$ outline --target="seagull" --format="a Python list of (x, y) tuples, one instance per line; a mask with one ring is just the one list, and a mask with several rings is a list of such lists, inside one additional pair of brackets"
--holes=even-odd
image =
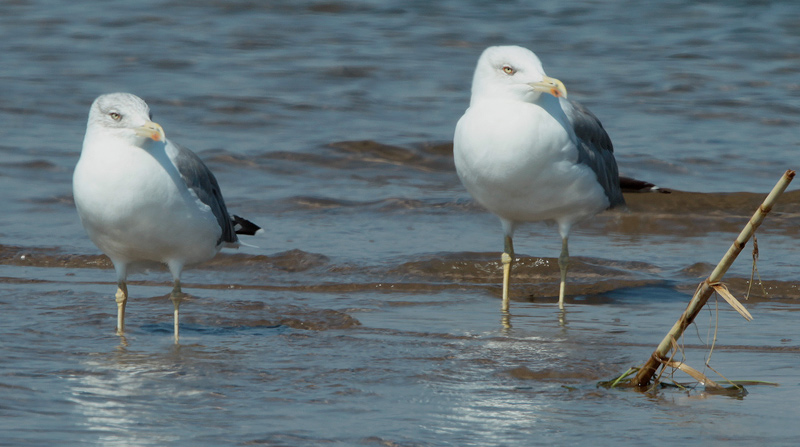
[(568, 236), (573, 225), (590, 218), (603, 210), (624, 205), (611, 140), (598, 119), (580, 103), (567, 99), (566, 87), (560, 80), (547, 76), (538, 57), (530, 50), (517, 46), (496, 46), (485, 49), (479, 59), (474, 73), (470, 105), (457, 124), (454, 136), (454, 162), (461, 182), (476, 201), (500, 218), (504, 232), (502, 311), (507, 313), (509, 306), (508, 292), (511, 268), (514, 261), (513, 233), (519, 223), (533, 221), (555, 221), (562, 239), (562, 249), (558, 261), (560, 272), (559, 308), (563, 310), (567, 271), (569, 263)]
[(239, 246), (237, 234), (253, 235), (262, 230), (250, 221), (237, 216), (229, 217), (217, 180), (209, 169), (194, 152), (167, 139), (161, 126), (153, 121), (148, 105), (139, 97), (125, 92), (100, 95), (91, 106), (82, 151), (73, 176), (74, 201), (82, 224), (93, 243), (111, 259), (117, 275), (117, 334), (123, 336), (127, 297), (127, 269), (133, 262), (150, 261), (165, 263), (172, 274), (174, 285), (170, 297), (174, 306), (174, 335), (176, 344), (179, 338), (179, 307), (183, 296), (180, 279), (184, 266), (210, 260), (223, 247), (235, 248)]

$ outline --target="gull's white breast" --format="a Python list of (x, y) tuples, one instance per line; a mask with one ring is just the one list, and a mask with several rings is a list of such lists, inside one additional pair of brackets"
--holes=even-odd
[(454, 139), (454, 156), (457, 172), (462, 182), (476, 201), (501, 218), (514, 222), (552, 220), (569, 225), (608, 207), (608, 200), (594, 173), (588, 166), (577, 164), (577, 152), (574, 135), (563, 113), (557, 118), (537, 104), (511, 100), (482, 100), (472, 104), (457, 124)]
[(194, 193), (186, 187), (168, 154), (171, 145), (157, 145), (150, 151), (99, 133), (87, 133), (80, 159), (76, 167), (73, 180), (75, 201), (81, 220), (93, 242), (112, 259), (123, 261), (139, 261), (148, 260), (168, 263), (173, 260), (185, 264), (201, 262), (214, 256), (220, 250), (217, 242), (221, 234), (221, 229), (209, 207), (199, 202)]

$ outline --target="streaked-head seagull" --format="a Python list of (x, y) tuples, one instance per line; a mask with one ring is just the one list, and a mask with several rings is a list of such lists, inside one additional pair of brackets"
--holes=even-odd
[(176, 343), (179, 337), (178, 312), (182, 296), (180, 279), (183, 266), (209, 260), (223, 247), (239, 247), (237, 234), (253, 235), (261, 228), (238, 216), (229, 217), (217, 180), (209, 169), (194, 152), (167, 139), (161, 126), (152, 121), (148, 105), (137, 96), (125, 93), (115, 93), (99, 96), (91, 106), (82, 152), (74, 172), (73, 183), (74, 200), (82, 223), (90, 238), (112, 261), (116, 271), (118, 286), (116, 297), (118, 310), (117, 333), (123, 335), (127, 290), (127, 270), (130, 264), (141, 261), (165, 262), (172, 274), (174, 285), (170, 297), (174, 305), (174, 334)]
[(546, 76), (539, 58), (530, 50), (517, 46), (488, 47), (480, 57), (475, 70), (469, 107), (457, 123), (454, 138), (454, 157), (458, 175), (468, 191), (476, 201), (500, 218), (504, 232), (502, 311), (507, 311), (509, 303), (508, 291), (511, 266), (514, 261), (513, 234), (518, 223), (530, 221), (556, 221), (562, 240), (562, 248), (559, 260), (561, 277), (558, 306), (563, 309), (566, 279), (569, 258), (567, 241), (572, 225), (609, 208), (624, 205), (611, 140), (598, 119), (581, 104), (568, 99), (565, 85), (557, 79)]

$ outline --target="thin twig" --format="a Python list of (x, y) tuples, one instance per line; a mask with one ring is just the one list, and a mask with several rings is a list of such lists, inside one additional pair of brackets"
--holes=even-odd
[(711, 359), (716, 344), (717, 336), (719, 326), (719, 310), (718, 299), (715, 299), (715, 312), (714, 310), (715, 320), (713, 338), (706, 361), (706, 365), (708, 365)]
[(766, 297), (768, 294), (764, 286), (759, 274), (757, 266), (757, 262), (759, 257), (759, 252), (757, 239), (756, 234), (753, 234), (753, 253), (752, 251), (753, 263), (750, 281), (748, 285), (748, 290), (745, 296), (745, 300), (749, 299), (751, 290), (754, 282), (754, 277), (757, 276), (759, 285), (761, 286), (763, 295)]

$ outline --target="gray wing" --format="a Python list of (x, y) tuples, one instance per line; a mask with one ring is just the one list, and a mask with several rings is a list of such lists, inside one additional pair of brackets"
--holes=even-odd
[(561, 106), (569, 120), (578, 139), (578, 162), (589, 166), (596, 174), (599, 182), (604, 189), (609, 200), (611, 208), (625, 204), (620, 187), (618, 168), (613, 152), (613, 145), (610, 138), (597, 117), (581, 104), (573, 100), (562, 99)]
[(238, 241), (234, 226), (225, 205), (218, 182), (211, 171), (195, 153), (188, 149), (172, 142), (178, 150), (178, 154), (173, 161), (185, 183), (197, 196), (202, 202), (210, 207), (222, 231), (218, 244), (225, 242), (233, 243)]

